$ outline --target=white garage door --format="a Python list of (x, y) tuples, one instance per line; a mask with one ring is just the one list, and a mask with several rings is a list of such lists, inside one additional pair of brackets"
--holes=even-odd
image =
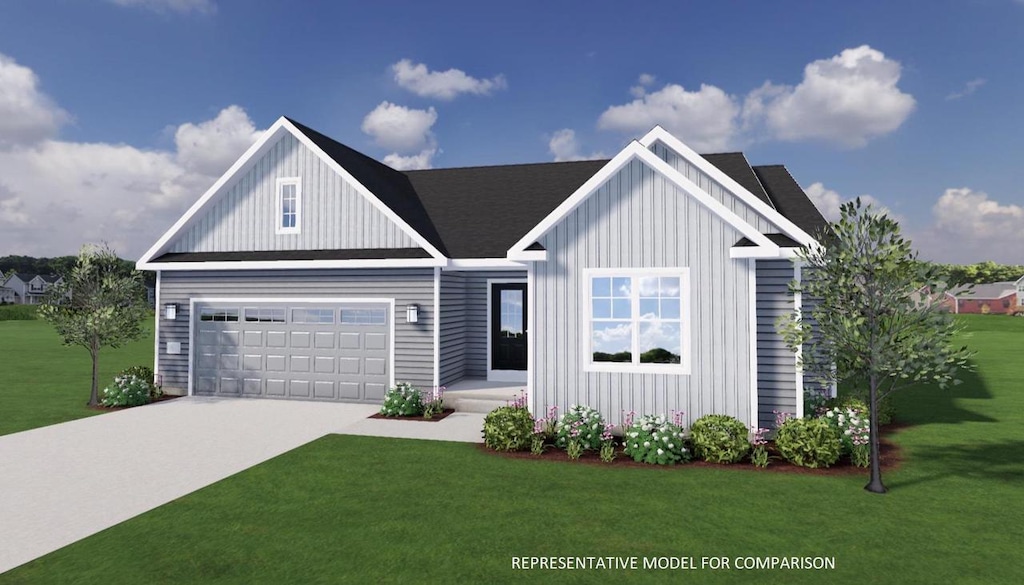
[(200, 302), (194, 306), (194, 341), (193, 386), (195, 394), (238, 397), (260, 397), (312, 400), (375, 402), (382, 400), (391, 378), (390, 350), (390, 303), (322, 303), (282, 302), (250, 304), (242, 303)]

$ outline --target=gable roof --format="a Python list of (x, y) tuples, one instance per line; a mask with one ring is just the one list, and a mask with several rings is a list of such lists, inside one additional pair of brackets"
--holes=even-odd
[(739, 152), (725, 153), (701, 154), (702, 157), (749, 191), (759, 199), (773, 208), (775, 207), (749, 163), (744, 154)]
[(947, 291), (950, 296), (967, 300), (978, 300), (1001, 299), (1011, 295), (1016, 294), (1016, 281), (1002, 282), (959, 286)]
[(752, 167), (752, 171), (756, 176), (779, 212), (810, 235), (818, 237), (828, 228), (829, 224), (810, 200), (802, 189), (796, 182), (786, 167), (782, 165), (765, 165)]

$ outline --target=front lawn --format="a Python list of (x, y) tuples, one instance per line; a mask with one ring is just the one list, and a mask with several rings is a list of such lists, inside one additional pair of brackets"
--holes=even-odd
[[(882, 497), (864, 492), (864, 476), (807, 476), (721, 468), (637, 469), (503, 458), (479, 451), (475, 445), (349, 436), (328, 436), (0, 576), (0, 583), (481, 583), (526, 582), (579, 583), (633, 581), (739, 583), (1024, 583), (1019, 547), (1024, 539), (1024, 397), (1019, 356), (1024, 352), (1024, 319), (968, 317), (979, 370), (965, 384), (944, 392), (929, 388), (911, 389), (898, 400), (899, 417), (913, 425), (895, 436), (904, 453), (903, 467), (884, 476), (892, 492)], [(512, 556), (579, 556), (695, 557), (697, 570), (512, 570)], [(835, 556), (835, 570), (700, 570), (701, 557), (728, 557)]]
[[(51, 325), (41, 320), (0, 320), (0, 426), (0, 435), (7, 434), (99, 414), (86, 406), (90, 391), (91, 363), (87, 349), (77, 346), (64, 346)], [(132, 365), (146, 365), (151, 367), (153, 362), (153, 348), (152, 317), (144, 321), (143, 337), (118, 349), (105, 348), (100, 350), (99, 371), (100, 390), (121, 370)]]

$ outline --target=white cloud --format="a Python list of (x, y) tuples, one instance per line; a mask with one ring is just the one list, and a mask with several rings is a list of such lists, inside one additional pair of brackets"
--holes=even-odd
[(254, 126), (244, 110), (238, 106), (233, 105), (224, 109), (213, 119), (198, 124), (186, 123), (179, 126), (175, 133), (175, 142), (177, 149), (177, 160), (187, 170), (210, 176), (219, 176), (263, 133)]
[(193, 12), (205, 14), (211, 14), (216, 12), (216, 6), (212, 0), (107, 0), (117, 5), (124, 7), (135, 7), (150, 10), (158, 13), (175, 12), (182, 14)]
[(553, 133), (548, 143), (549, 151), (553, 156), (556, 162), (568, 161), (591, 160), (605, 158), (604, 154), (600, 152), (594, 152), (588, 155), (581, 154), (581, 146), (576, 138), (575, 131), (568, 128), (564, 128)]
[[(840, 210), (841, 205), (849, 201), (853, 201), (856, 197), (845, 198), (835, 191), (827, 188), (820, 182), (815, 182), (803, 190), (825, 219), (830, 222), (838, 221), (841, 217)], [(872, 205), (875, 210), (886, 214), (899, 221), (899, 217), (893, 216), (890, 210), (881, 204), (878, 199), (870, 195), (865, 194), (858, 196), (864, 205)]]
[(490, 95), (493, 91), (507, 88), (507, 83), (503, 75), (497, 75), (490, 79), (479, 79), (468, 75), (461, 70), (452, 68), (445, 71), (430, 71), (424, 63), (414, 64), (410, 59), (403, 59), (393, 65), (394, 78), (397, 84), (421, 97), (452, 101), (458, 94)]
[(434, 139), (431, 129), (438, 117), (434, 107), (424, 110), (409, 108), (385, 101), (380, 104), (365, 117), (361, 126), (362, 131), (372, 137), (379, 146), (401, 152), (411, 152), (420, 151), (434, 146)]
[(658, 123), (695, 149), (707, 151), (728, 149), (753, 140), (822, 140), (850, 147), (864, 146), (870, 139), (890, 133), (900, 127), (914, 109), (915, 99), (897, 87), (901, 74), (901, 63), (888, 58), (881, 52), (866, 45), (845, 50), (832, 58), (814, 61), (805, 67), (803, 80), (796, 87), (768, 82), (738, 98), (713, 85), (702, 84), (698, 91), (689, 91), (677, 84), (666, 84), (661, 90), (650, 93), (648, 87), (655, 79), (645, 73), (630, 90), (635, 100), (626, 104), (609, 107), (598, 119), (599, 128), (636, 134), (645, 132)]
[(950, 94), (946, 96), (945, 100), (957, 100), (972, 95), (980, 88), (987, 83), (987, 79), (981, 78), (977, 78), (967, 82), (962, 90)]
[[(28, 216), (24, 211), (24, 203), (20, 197), (9, 197), (8, 199), (0, 198), (0, 223), (17, 224), (28, 224)], [(6, 190), (0, 184), (0, 195), (4, 195)]]
[(932, 208), (934, 224), (913, 237), (914, 245), (919, 248), (923, 257), (942, 262), (973, 263), (985, 260), (992, 260), (1000, 263), (1019, 264), (1021, 256), (1020, 250), (1024, 247), (1024, 207), (1013, 204), (1004, 204), (989, 198), (988, 194), (965, 187), (946, 189)]
[(54, 104), (52, 100), (39, 90), (39, 79), (30, 68), (20, 65), (11, 58), (0, 53), (0, 149), (33, 144), (56, 135), (61, 125), (69, 120), (69, 115)]
[(715, 86), (702, 85), (698, 91), (688, 91), (678, 84), (670, 84), (655, 92), (646, 94), (627, 104), (609, 107), (598, 119), (598, 128), (636, 134), (645, 132), (659, 124), (697, 150), (710, 151), (727, 149), (737, 131), (736, 122), (739, 110), (734, 98)]
[(420, 170), (432, 168), (432, 159), (439, 149), (435, 148), (428, 148), (416, 154), (405, 156), (394, 153), (389, 154), (384, 157), (383, 162), (388, 165), (397, 170)]
[(915, 108), (915, 98), (896, 87), (901, 75), (901, 63), (885, 57), (883, 53), (866, 45), (845, 50), (830, 59), (814, 61), (805, 67), (803, 81), (795, 87), (775, 85), (769, 82), (749, 95), (745, 105), (749, 110), (746, 121), (761, 117), (772, 137), (782, 140), (818, 139), (853, 147), (865, 146), (869, 139), (890, 133), (899, 127)]

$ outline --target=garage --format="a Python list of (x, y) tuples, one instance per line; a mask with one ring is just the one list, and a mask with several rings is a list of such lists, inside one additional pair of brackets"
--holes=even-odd
[(193, 391), (196, 395), (358, 402), (380, 402), (392, 381), (392, 306), (390, 302), (306, 301), (255, 302), (243, 301), (195, 301), (192, 313), (194, 337)]

